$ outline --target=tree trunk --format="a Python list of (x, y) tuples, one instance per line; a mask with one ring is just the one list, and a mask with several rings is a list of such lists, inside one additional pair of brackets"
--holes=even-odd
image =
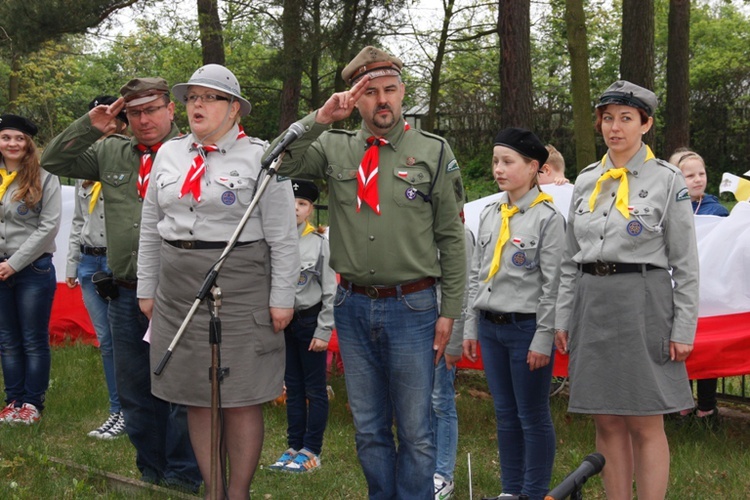
[(583, 0), (566, 0), (566, 9), (565, 13), (569, 53), (571, 61), (572, 99), (576, 161), (576, 171), (579, 172), (587, 165), (594, 162), (596, 158), (595, 137), (592, 119), (589, 65), (588, 58), (587, 34), (583, 4)]
[(324, 103), (320, 81), (320, 62), (322, 49), (321, 4), (321, 0), (314, 0), (312, 7), (312, 38), (310, 41), (311, 49), (310, 72), (309, 76), (310, 82), (310, 110), (319, 109)]
[(670, 156), (677, 148), (689, 146), (690, 120), (689, 90), (690, 86), (689, 75), (689, 38), (690, 16), (690, 0), (670, 0), (670, 4), (668, 20), (668, 41), (666, 75), (667, 88), (666, 93), (665, 136), (664, 157)]
[(282, 61), (283, 82), (281, 96), (280, 125), (280, 131), (286, 130), (298, 117), (302, 81), (303, 65), (302, 55), (304, 51), (301, 27), (302, 14), (304, 7), (304, 0), (284, 0), (282, 19), (283, 42), (284, 42)]
[(501, 128), (514, 127), (533, 128), (532, 107), (532, 86), (530, 52), (530, 0), (499, 0), (498, 25), (498, 31), (500, 43), (500, 65), (499, 69), (500, 83), (500, 124)]
[(198, 15), (198, 19), (202, 51), (203, 64), (216, 64), (225, 65), (225, 55), (223, 43), (223, 33), (218, 11), (218, 0), (197, 0)]
[(436, 54), (432, 69), (428, 110), (425, 120), (421, 127), (426, 131), (433, 133), (435, 129), (437, 113), (437, 106), (439, 101), (440, 81), (440, 76), (445, 55), (450, 26), (455, 0), (448, 0), (444, 4), (444, 17)]
[[(622, 33), (622, 49), (620, 67), (620, 71), (622, 79), (651, 90), (654, 90), (654, 76), (655, 54), (654, 46), (655, 34), (655, 21), (654, 0), (623, 0)], [(655, 137), (654, 126), (644, 137), (644, 142), (653, 147)]]
[(11, 71), (9, 77), (9, 82), (8, 107), (7, 111), (12, 113), (16, 111), (16, 102), (19, 95), (19, 89), (21, 65), (19, 54), (14, 51), (11, 55)]

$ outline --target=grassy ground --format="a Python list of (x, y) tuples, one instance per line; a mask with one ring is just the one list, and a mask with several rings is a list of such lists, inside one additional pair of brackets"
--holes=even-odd
[[(0, 498), (166, 498), (177, 495), (151, 491), (121, 490), (99, 475), (60, 465), (57, 458), (135, 479), (139, 476), (134, 464), (134, 452), (126, 438), (105, 442), (86, 437), (86, 433), (100, 424), (107, 416), (107, 398), (97, 349), (89, 346), (75, 345), (53, 350), (52, 382), (42, 423), (33, 427), (0, 426)], [(747, 498), (750, 487), (750, 424), (743, 418), (725, 418), (719, 431), (713, 432), (694, 426), (679, 428), (669, 421), (667, 429), (672, 451), (672, 471), (668, 498), (723, 498), (734, 499)], [(336, 395), (332, 402), (322, 458), (323, 467), (314, 473), (298, 476), (259, 469), (253, 484), (253, 497), (264, 499), (318, 498), (323, 499), (366, 499), (366, 485), (356, 457), (351, 419), (346, 406), (346, 394), (343, 376), (333, 376), (330, 382)], [(456, 479), (456, 499), (469, 499), (467, 454), (471, 454), (473, 494), (475, 499), (500, 493), (494, 416), (483, 375), (479, 372), (459, 372), (457, 383), (460, 433)], [(551, 398), (558, 446), (552, 483), (556, 484), (579, 465), (583, 458), (594, 450), (594, 430), (590, 418), (566, 413), (566, 397), (561, 395)], [(262, 463), (268, 465), (285, 449), (285, 407), (266, 407), (266, 435)], [(599, 476), (585, 486), (585, 499), (605, 498)], [(195, 374), (203, 374), (206, 370), (199, 368)]]

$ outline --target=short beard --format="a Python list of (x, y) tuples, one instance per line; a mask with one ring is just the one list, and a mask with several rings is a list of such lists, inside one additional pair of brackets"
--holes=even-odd
[[(397, 120), (389, 105), (377, 107), (373, 115), (373, 124), (382, 130), (389, 130), (393, 128)], [(391, 116), (381, 116), (377, 113), (384, 109), (386, 109), (391, 112)]]

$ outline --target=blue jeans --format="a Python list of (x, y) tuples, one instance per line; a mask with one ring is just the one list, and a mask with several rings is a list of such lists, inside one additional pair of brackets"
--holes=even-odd
[(24, 403), (32, 404), (41, 411), (44, 407), (45, 395), (49, 385), (51, 359), (49, 340), (49, 324), (52, 304), (56, 288), (55, 269), (50, 255), (38, 259), (0, 283), (0, 357), (5, 385), (6, 403), (16, 402), (18, 408)]
[[(431, 397), (434, 373), (434, 329), (438, 314), (435, 287), (415, 293), (388, 298), (372, 299), (338, 286), (334, 304), (334, 315), (342, 358), (344, 363), (347, 392), (356, 430), (355, 436), (358, 456), (366, 478), (371, 499), (431, 499), (433, 495), (433, 477), (436, 455), (431, 425)], [(395, 415), (399, 445), (397, 450), (392, 430)]]
[(432, 394), (432, 422), (437, 453), (437, 458), (435, 472), (443, 477), (448, 481), (452, 481), (456, 462), (458, 435), (458, 420), (456, 407), (454, 383), (456, 374), (455, 365), (450, 371), (446, 369), (445, 359), (443, 356), (435, 368), (435, 376)]
[(321, 454), (324, 432), (327, 424), (329, 404), (326, 386), (326, 369), (327, 351), (317, 352), (308, 350), (317, 325), (317, 314), (305, 317), (297, 318), (290, 323), (285, 330), (286, 354), (285, 382), (287, 394), (286, 402), (288, 426), (287, 430), (289, 447), (299, 451), (303, 447), (317, 455)]
[[(197, 489), (202, 480), (191, 445), (187, 428), (187, 413), (185, 407), (171, 404), (152, 395), (150, 374), (149, 344), (142, 340), (148, 326), (148, 320), (140, 311), (135, 290), (120, 287), (118, 297), (109, 303), (109, 317), (114, 346), (115, 372), (118, 391), (125, 419), (126, 431), (136, 450), (136, 463), (144, 481), (152, 483), (166, 481), (173, 485), (180, 484), (190, 489)], [(201, 369), (200, 376), (206, 375)]]
[(109, 413), (116, 413), (122, 411), (116, 387), (112, 336), (108, 318), (108, 302), (97, 294), (91, 279), (94, 274), (99, 271), (110, 273), (107, 263), (106, 256), (98, 256), (81, 254), (77, 273), (81, 288), (84, 303), (95, 330), (99, 346), (109, 398)]
[(555, 436), (549, 405), (549, 396), (553, 363), (531, 372), (527, 363), (527, 355), (536, 327), (535, 320), (522, 321), (511, 324), (496, 325), (480, 316), (478, 334), (487, 381), (492, 394), (497, 422), (497, 437), (500, 459), (502, 491), (513, 495), (526, 494), (533, 500), (543, 499), (549, 488), (555, 453)]

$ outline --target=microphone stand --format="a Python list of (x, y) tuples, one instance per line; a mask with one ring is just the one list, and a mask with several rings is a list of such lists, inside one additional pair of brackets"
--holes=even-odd
[(222, 292), (216, 283), (220, 271), (228, 255), (232, 250), (251, 215), (266, 189), (269, 182), (276, 175), (283, 156), (282, 152), (271, 164), (267, 169), (264, 177), (260, 174), (262, 181), (257, 185), (254, 196), (219, 258), (206, 276), (196, 296), (195, 301), (153, 373), (158, 376), (163, 372), (174, 350), (199, 306), (211, 293), (209, 300), (213, 302), (211, 310), (211, 318), (209, 326), (209, 340), (211, 344), (212, 363), (210, 368), (211, 390), (211, 452), (210, 473), (211, 483), (210, 500), (220, 499), (220, 485), (224, 484), (224, 467), (220, 467), (220, 430), (219, 385), (225, 375), (229, 373), (229, 368), (220, 368), (221, 323), (217, 313), (221, 305)]

